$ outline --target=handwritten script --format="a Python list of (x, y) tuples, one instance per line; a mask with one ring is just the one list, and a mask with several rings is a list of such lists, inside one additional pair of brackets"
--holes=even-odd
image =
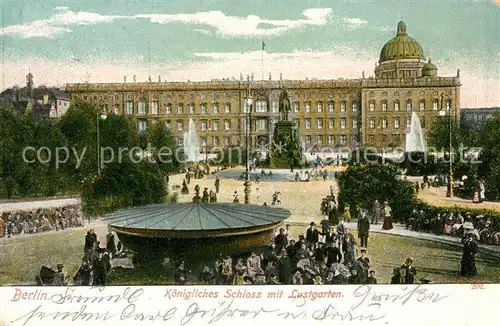
[[(417, 304), (434, 304), (448, 299), (450, 294), (435, 293), (425, 286), (402, 286), (389, 293), (379, 291), (380, 287), (368, 285), (355, 287), (352, 293), (345, 293), (341, 299), (310, 300), (303, 298), (272, 300), (261, 300), (257, 303), (242, 299), (212, 299), (202, 300), (195, 298), (189, 301), (176, 299), (159, 301), (156, 290), (137, 288), (90, 288), (91, 295), (81, 295), (90, 291), (77, 288), (64, 288), (63, 292), (52, 295), (45, 300), (31, 304), (29, 309), (19, 304), (14, 310), (18, 316), (11, 320), (11, 324), (24, 326), (45, 324), (51, 321), (74, 322), (86, 322), (86, 324), (101, 324), (106, 321), (130, 321), (148, 323), (169, 321), (169, 324), (186, 325), (215, 324), (224, 320), (258, 320), (267, 321), (274, 320), (329, 321), (361, 321), (368, 322), (381, 321), (389, 317), (388, 312), (390, 307), (413, 306)], [(351, 290), (352, 287), (341, 288)]]

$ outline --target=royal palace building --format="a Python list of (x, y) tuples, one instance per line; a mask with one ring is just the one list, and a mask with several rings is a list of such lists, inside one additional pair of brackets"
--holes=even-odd
[[(291, 117), (296, 123), (301, 140), (307, 149), (367, 146), (380, 148), (404, 146), (405, 136), (409, 129), (412, 113), (416, 112), (420, 118), (424, 133), (440, 114), (440, 110), (458, 121), (460, 117), (460, 81), (459, 70), (455, 77), (439, 77), (436, 65), (426, 58), (420, 43), (408, 35), (406, 24), (402, 21), (397, 24), (397, 34), (383, 46), (378, 63), (375, 68), (375, 77), (353, 79), (319, 80), (276, 80), (254, 81), (250, 78), (237, 80), (216, 80), (203, 82), (140, 82), (67, 84), (66, 89), (70, 94), (71, 101), (90, 101), (98, 104), (110, 113), (136, 117), (139, 131), (144, 131), (150, 123), (161, 123), (175, 134), (180, 146), (192, 118), (202, 147), (206, 148), (244, 145), (248, 126), (254, 148), (269, 144), (272, 140), (274, 123), (280, 118), (278, 96), (283, 89), (287, 90), (291, 104)], [(250, 94), (253, 99), (252, 107), (247, 107), (245, 98)]]

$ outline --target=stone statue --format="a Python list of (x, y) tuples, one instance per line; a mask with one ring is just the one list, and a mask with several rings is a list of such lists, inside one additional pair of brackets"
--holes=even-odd
[(158, 82), (161, 83), (161, 77), (162, 76), (158, 75)]
[(133, 81), (135, 84), (136, 80), (136, 75), (133, 75)]
[(280, 93), (279, 102), (279, 114), (280, 112), (281, 121), (288, 121), (289, 117), (290, 107), (290, 101), (287, 94), (286, 90), (284, 90)]
[(127, 79), (125, 75), (124, 78), (124, 83), (126, 83)]
[(272, 76), (270, 72), (269, 74), (269, 81), (273, 80), (272, 79)]

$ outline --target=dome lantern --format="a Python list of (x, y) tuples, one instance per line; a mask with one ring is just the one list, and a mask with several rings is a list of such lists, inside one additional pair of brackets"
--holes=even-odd
[(406, 23), (402, 20), (398, 23), (397, 28), (397, 36), (406, 36), (407, 34), (407, 28)]

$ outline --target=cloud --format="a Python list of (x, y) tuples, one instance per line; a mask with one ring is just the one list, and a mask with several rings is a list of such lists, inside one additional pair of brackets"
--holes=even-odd
[(367, 21), (360, 18), (343, 18), (343, 20), (345, 23), (353, 25), (358, 26), (366, 25), (368, 23)]
[(182, 23), (202, 26), (194, 31), (206, 34), (213, 33), (206, 28), (214, 29), (216, 34), (225, 37), (243, 37), (279, 35), (291, 30), (300, 28), (304, 26), (318, 26), (326, 24), (332, 10), (328, 8), (313, 8), (304, 10), (302, 14), (306, 19), (286, 19), (278, 20), (266, 19), (253, 15), (249, 15), (245, 17), (229, 16), (220, 11), (210, 11), (188, 14), (184, 13), (176, 14), (140, 14), (129, 16), (103, 15), (90, 12), (73, 11), (66, 7), (55, 7), (55, 12), (49, 19), (38, 20), (19, 25), (8, 26), (0, 30), (0, 35), (14, 36), (23, 38), (42, 37), (53, 38), (64, 33), (72, 32), (69, 26), (80, 25), (88, 25), (102, 23), (109, 23), (121, 19), (135, 20), (142, 19), (148, 20), (152, 23), (161, 24)]
[(264, 19), (258, 16), (250, 15), (245, 17), (233, 16), (228, 16), (220, 11), (214, 11), (202, 12), (191, 14), (143, 14), (133, 16), (136, 18), (143, 18), (148, 19), (153, 23), (163, 24), (178, 23), (201, 25), (215, 29), (216, 34), (226, 37), (241, 37), (278, 35), (290, 30), (309, 25), (315, 25), (317, 26), (326, 24), (328, 17), (332, 11), (330, 8), (314, 8), (306, 10), (301, 14), (308, 19), (288, 20), (274, 20)]
[(49, 18), (44, 20), (38, 20), (19, 25), (13, 25), (5, 27), (0, 30), (0, 35), (15, 36), (23, 38), (44, 37), (53, 38), (61, 34), (71, 32), (71, 30), (66, 26), (77, 25), (88, 25), (100, 23), (107, 23), (112, 22), (118, 19), (128, 18), (124, 16), (109, 16), (88, 12), (74, 11), (70, 10), (66, 7), (57, 7), (54, 14)]

